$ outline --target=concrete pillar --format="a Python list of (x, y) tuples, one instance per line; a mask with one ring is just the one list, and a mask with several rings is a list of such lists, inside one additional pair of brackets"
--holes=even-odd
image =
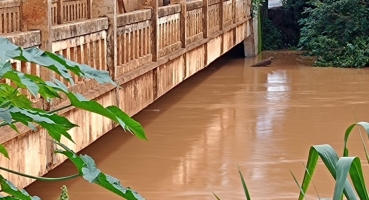
[(109, 27), (108, 25), (107, 35), (106, 60), (107, 66), (110, 76), (114, 79), (116, 78), (117, 54), (117, 4), (118, 4), (117, 0), (93, 0), (95, 1), (92, 1), (91, 14), (91, 18), (107, 17), (109, 21)]
[[(249, 24), (251, 33), (250, 34), (248, 37), (246, 37), (244, 41), (243, 40), (244, 48), (244, 53), (245, 57), (253, 57), (257, 55), (258, 55), (258, 23), (257, 16), (255, 16), (250, 20)], [(247, 32), (246, 34), (246, 36), (247, 36)], [(247, 29), (245, 30), (247, 31)]]

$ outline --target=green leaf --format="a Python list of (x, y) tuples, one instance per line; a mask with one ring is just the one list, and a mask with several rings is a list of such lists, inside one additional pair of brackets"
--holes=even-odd
[(369, 199), (369, 197), (366, 188), (365, 181), (363, 175), (361, 166), (360, 159), (356, 157), (343, 157), (338, 160), (336, 167), (337, 169), (337, 175), (334, 194), (333, 200), (340, 200), (342, 196), (344, 186), (347, 179), (348, 174), (349, 172), (353, 183), (353, 184), (360, 199)]
[(143, 129), (141, 125), (137, 122), (131, 118), (125, 113), (115, 106), (109, 106), (105, 108), (101, 105), (95, 101), (86, 99), (81, 97), (80, 95), (76, 95), (72, 93), (66, 93), (66, 94), (70, 101), (72, 105), (78, 108), (92, 112), (101, 115), (110, 119), (120, 124), (123, 128), (132, 132), (136, 136), (141, 139), (147, 140)]
[(21, 48), (12, 43), (7, 39), (3, 37), (0, 37), (0, 47), (1, 45), (0, 54), (0, 60), (5, 62), (10, 60), (11, 59), (21, 55)]
[(10, 111), (6, 109), (2, 108), (0, 108), (0, 120), (4, 121), (9, 124), (12, 123), (12, 117)]
[(86, 155), (78, 156), (71, 150), (66, 146), (58, 142), (54, 142), (66, 151), (59, 150), (55, 152), (66, 155), (75, 165), (77, 169), (82, 175), (84, 179), (90, 182), (98, 185), (108, 190), (113, 192), (118, 195), (127, 199), (134, 200), (139, 200), (143, 199), (137, 192), (129, 188), (126, 188), (121, 185), (119, 180), (112, 177), (103, 173), (97, 168), (95, 163), (93, 159)]
[(15, 59), (18, 59), (24, 61), (32, 62), (37, 64), (43, 67), (49, 68), (51, 70), (55, 72), (73, 84), (74, 83), (72, 77), (67, 68), (56, 60), (47, 55), (51, 53), (45, 53), (45, 51), (35, 47), (27, 49), (23, 50), (22, 51), (22, 55), (19, 57)]
[(91, 183), (92, 183), (96, 182), (98, 177), (101, 172), (100, 170), (96, 168), (96, 165), (93, 159), (87, 155), (83, 156), (84, 155), (80, 156), (84, 163), (84, 167), (82, 169), (83, 174), (83, 178)]
[(0, 145), (0, 153), (4, 155), (5, 157), (9, 159), (8, 151), (6, 149), (1, 143)]
[(70, 135), (69, 135), (67, 131), (77, 126), (64, 117), (60, 116), (56, 114), (49, 114), (42, 110), (32, 109), (34, 110), (29, 110), (17, 108), (11, 108), (10, 111), (14, 120), (18, 121), (26, 125), (31, 128), (32, 128), (30, 122), (34, 122), (38, 124), (42, 127), (46, 129), (51, 137), (56, 140), (60, 141), (62, 135), (69, 139), (70, 141), (74, 142)]
[[(344, 138), (344, 151), (343, 156), (346, 157), (349, 155), (349, 151), (347, 147), (348, 139), (353, 129), (356, 125), (358, 125), (362, 126), (365, 130), (367, 134), (368, 138), (369, 136), (369, 123), (367, 122), (358, 122), (358, 123), (350, 125), (346, 130)], [(362, 142), (364, 149), (365, 154), (367, 159), (368, 164), (369, 162), (369, 155), (364, 142), (362, 136), (360, 131), (360, 133)]]
[(2, 192), (4, 192), (14, 197), (16, 198), (14, 199), (25, 200), (41, 200), (39, 197), (35, 196), (30, 196), (25, 190), (21, 190), (14, 186), (11, 182), (7, 180), (2, 176), (0, 174), (0, 183)]
[(13, 69), (9, 61), (5, 62), (2, 60), (0, 60), (0, 78), (4, 78), (2, 77), (8, 72), (13, 70)]
[(81, 63), (80, 68), (83, 73), (86, 79), (87, 78), (92, 79), (97, 81), (97, 82), (101, 84), (108, 83), (112, 84), (115, 86), (119, 87), (119, 85), (114, 82), (111, 78), (108, 72), (107, 71), (97, 70), (88, 66), (89, 65), (82, 64)]
[(68, 159), (72, 161), (76, 167), (79, 173), (80, 174), (82, 175), (83, 174), (82, 169), (84, 166), (84, 162), (75, 152), (70, 149), (65, 145), (59, 142), (55, 141), (53, 141), (54, 143), (58, 145), (64, 149), (64, 151), (62, 150), (57, 150), (54, 152), (59, 153), (65, 155)]
[(46, 52), (44, 53), (52, 59), (58, 62), (69, 70), (73, 72), (75, 74), (79, 76), (81, 76), (83, 75), (81, 70), (79, 66), (81, 65), (77, 63), (67, 59), (61, 55), (59, 54), (55, 54), (50, 52)]
[(2, 76), (5, 78), (7, 78), (17, 84), (18, 87), (23, 88), (27, 88), (31, 93), (34, 97), (36, 97), (39, 91), (39, 88), (37, 84), (22, 73), (17, 71), (11, 70), (13, 71), (8, 71), (7, 73)]
[(111, 176), (106, 174), (100, 173), (99, 177), (98, 182), (94, 182), (98, 185), (120, 196), (130, 200), (143, 200), (144, 198), (135, 191), (129, 188), (126, 188), (122, 186), (119, 180)]
[[(301, 188), (305, 194), (307, 190), (310, 183), (316, 167), (317, 166), (318, 158), (320, 157), (334, 179), (336, 179), (336, 164), (338, 161), (338, 155), (330, 145), (325, 144), (323, 145), (316, 145), (311, 147), (309, 153), (308, 161), (307, 166), (307, 171), (311, 173), (309, 175), (305, 170), (305, 172)], [(350, 200), (355, 200), (357, 199), (354, 191), (349, 181), (346, 178), (345, 184), (344, 193), (347, 199)], [(302, 192), (300, 192), (299, 199), (300, 200), (301, 200), (305, 197), (304, 196)]]
[(293, 171), (289, 170), (291, 175), (292, 175), (293, 178), (300, 191), (300, 192), (304, 197), (305, 199), (305, 193), (302, 188), (298, 182), (296, 178), (292, 172)]
[(240, 176), (242, 184), (245, 194), (245, 196), (247, 200), (251, 200), (251, 198), (248, 190), (244, 179), (241, 171), (238, 165), (238, 169)]
[(113, 113), (116, 116), (119, 123), (123, 128), (132, 132), (133, 132), (134, 135), (141, 139), (147, 140), (144, 130), (141, 124), (128, 116), (127, 114), (122, 111), (122, 110), (115, 106), (108, 106), (106, 109)]
[(48, 100), (52, 98), (61, 98), (56, 90), (49, 86), (40, 78), (39, 77), (27, 74), (25, 76), (36, 83), (38, 85), (39, 89), (39, 94), (44, 98)]

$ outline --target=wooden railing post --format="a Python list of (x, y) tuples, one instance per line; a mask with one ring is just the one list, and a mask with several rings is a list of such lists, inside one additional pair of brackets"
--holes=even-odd
[(57, 11), (56, 9), (57, 15), (57, 24), (62, 24), (63, 22), (64, 17), (63, 6), (63, 0), (58, 0), (57, 3)]
[(224, 27), (223, 28), (224, 24), (223, 26), (224, 22), (224, 10), (223, 12), (224, 8), (223, 10), (224, 6), (224, 0), (220, 0), (219, 5), (219, 21), (220, 19), (219, 26), (221, 27), (219, 27), (221, 31), (222, 31)]
[(203, 16), (203, 36), (204, 38), (208, 38), (208, 6), (209, 8), (208, 4), (208, 0), (203, 0), (203, 10), (202, 8)]
[(150, 9), (152, 10), (151, 25), (151, 41), (149, 41), (150, 45), (151, 45), (152, 61), (155, 62), (158, 60), (159, 56), (159, 48), (158, 39), (159, 35), (158, 30), (159, 32), (158, 13), (158, 0), (150, 0), (146, 1), (141, 1), (140, 8), (143, 9)]
[(92, 1), (88, 1), (88, 2), (92, 2), (92, 6), (90, 9), (90, 17), (93, 18), (103, 17), (107, 17), (109, 21), (109, 24), (107, 32), (107, 39), (106, 56), (106, 60), (107, 68), (111, 77), (115, 79), (116, 77), (117, 55), (117, 0), (96, 0)]

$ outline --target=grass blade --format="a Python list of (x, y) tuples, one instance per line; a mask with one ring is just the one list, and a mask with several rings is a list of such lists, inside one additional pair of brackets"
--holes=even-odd
[(369, 199), (368, 193), (367, 192), (363, 175), (360, 160), (358, 157), (343, 157), (338, 160), (336, 167), (337, 173), (336, 183), (335, 187), (333, 200), (338, 200), (342, 197), (343, 189), (349, 173), (353, 183), (356, 191), (360, 199)]
[(216, 198), (217, 200), (221, 200), (220, 199), (213, 191), (211, 191)]
[(248, 190), (244, 179), (241, 171), (238, 165), (238, 168), (241, 180), (245, 194), (247, 200), (251, 200), (250, 195)]
[[(312, 180), (312, 183), (316, 192), (318, 199), (321, 200), (320, 196), (316, 187), (316, 186)], [(305, 169), (305, 173), (306, 172), (309, 177), (310, 175), (310, 178), (312, 178), (309, 172), (304, 163), (302, 163)]]
[(302, 189), (302, 188), (298, 182), (296, 178), (292, 172), (293, 171), (289, 170), (292, 176), (300, 191), (300, 193), (302, 193), (305, 199), (305, 194), (303, 190)]

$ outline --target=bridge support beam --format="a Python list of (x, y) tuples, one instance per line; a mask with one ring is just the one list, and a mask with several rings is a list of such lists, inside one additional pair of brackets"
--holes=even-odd
[(258, 21), (256, 16), (255, 15), (251, 21), (250, 21), (249, 25), (250, 35), (244, 39), (246, 40), (243, 41), (244, 47), (244, 56), (247, 57), (253, 57), (257, 55), (258, 55), (259, 51), (258, 50)]

